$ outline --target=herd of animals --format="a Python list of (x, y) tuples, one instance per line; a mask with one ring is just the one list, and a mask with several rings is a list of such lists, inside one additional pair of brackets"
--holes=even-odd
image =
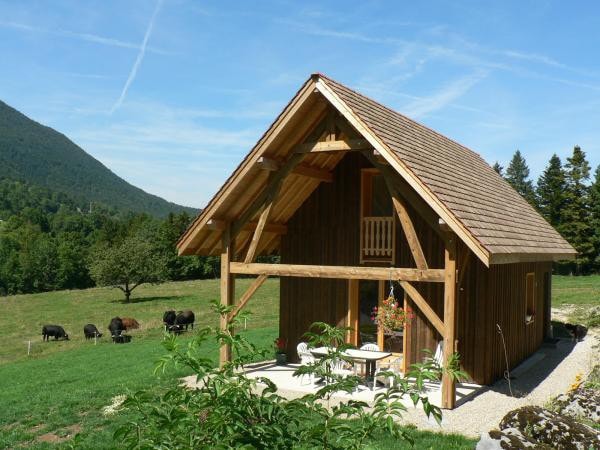
[[(195, 316), (193, 312), (189, 310), (177, 312), (173, 310), (169, 310), (164, 313), (163, 318), (163, 323), (166, 331), (176, 334), (180, 334), (190, 326), (194, 329)], [(137, 320), (133, 318), (123, 317), (114, 317), (108, 326), (112, 339), (113, 343), (125, 343), (131, 341), (131, 336), (122, 332), (133, 329), (138, 329), (140, 326)], [(52, 337), (56, 340), (60, 339), (69, 340), (69, 336), (65, 331), (63, 327), (59, 325), (44, 325), (42, 329), (42, 335), (43, 341), (48, 341)], [(85, 340), (99, 338), (103, 335), (94, 324), (86, 324), (83, 329)]]

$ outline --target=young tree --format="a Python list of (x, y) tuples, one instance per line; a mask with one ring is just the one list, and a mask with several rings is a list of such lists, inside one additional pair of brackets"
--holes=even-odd
[(537, 181), (537, 187), (536, 191), (538, 207), (541, 213), (552, 226), (559, 227), (563, 208), (565, 204), (565, 190), (566, 186), (565, 175), (560, 158), (555, 153), (550, 159), (548, 165)]
[(531, 204), (535, 206), (535, 198), (533, 184), (529, 179), (530, 171), (523, 156), (519, 150), (517, 150), (514, 155), (507, 169), (505, 178), (521, 196), (527, 200)]
[(497, 160), (492, 167), (500, 176), (504, 176), (504, 168)]
[(592, 229), (590, 222), (590, 191), (589, 182), (591, 169), (584, 153), (579, 146), (575, 146), (571, 157), (567, 158), (566, 171), (566, 179), (565, 202), (559, 230), (564, 237), (572, 244), (579, 254), (575, 261), (575, 270), (578, 275), (588, 269), (593, 258)]
[(108, 246), (94, 253), (90, 265), (90, 272), (95, 282), (99, 285), (111, 286), (120, 289), (124, 293), (126, 302), (129, 302), (132, 291), (141, 284), (148, 283), (158, 283), (166, 279), (166, 266), (163, 256), (157, 252), (150, 242), (138, 235), (125, 238), (120, 244)]

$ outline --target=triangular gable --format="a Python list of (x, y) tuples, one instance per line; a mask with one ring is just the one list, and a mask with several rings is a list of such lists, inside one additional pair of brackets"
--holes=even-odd
[[(497, 175), (488, 176), (492, 169), (475, 153), (322, 75), (313, 75), (303, 86), (178, 242), (179, 254), (218, 254), (223, 221), (233, 221), (241, 216), (252, 200), (266, 185), (269, 174), (259, 168), (260, 158), (270, 161), (284, 161), (293, 147), (300, 142), (318, 121), (330, 103), (370, 144), (479, 258), (486, 265), (496, 262), (512, 262), (507, 255), (523, 261), (528, 254), (531, 260), (547, 260), (572, 257), (575, 251), (556, 231)], [(525, 213), (525, 221), (534, 221), (532, 226), (513, 223), (517, 231), (511, 233), (502, 228), (503, 205), (497, 205), (498, 212), (488, 211), (495, 202), (481, 202), (481, 211), (477, 210), (477, 202), (471, 202), (468, 212), (448, 194), (448, 190), (440, 192), (438, 184), (429, 181), (423, 171), (410, 159), (411, 153), (402, 154), (397, 145), (397, 139), (419, 142), (411, 152), (418, 152), (424, 140), (433, 146), (444, 145), (444, 154), (454, 151), (453, 157), (464, 155), (478, 164), (470, 169), (484, 172), (484, 179), (493, 184), (491, 192), (498, 191), (504, 200), (509, 197), (518, 215)], [(282, 188), (282, 197), (271, 233), (267, 229), (266, 243), (262, 250), (268, 250), (277, 245), (277, 226), (281, 226), (323, 180), (309, 180), (289, 175)], [(332, 170), (342, 156), (311, 156), (311, 170)], [(240, 237), (240, 242), (247, 242), (252, 233), (249, 229)], [(451, 185), (451, 173), (435, 173), (435, 178), (448, 178)], [(533, 236), (537, 244), (528, 248), (526, 241), (531, 242)], [(452, 171), (452, 164), (446, 163), (445, 172)], [(404, 127), (395, 131), (393, 124)], [(448, 151), (448, 142), (455, 146)], [(413, 128), (406, 130), (406, 122)], [(436, 139), (432, 140), (428, 133), (433, 134)], [(523, 246), (505, 246), (516, 243)], [(533, 229), (541, 230), (536, 236)], [(485, 225), (477, 227), (479, 221)]]

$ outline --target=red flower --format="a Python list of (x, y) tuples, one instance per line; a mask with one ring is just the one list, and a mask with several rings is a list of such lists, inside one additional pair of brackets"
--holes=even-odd
[(275, 345), (278, 350), (285, 350), (286, 346), (286, 342), (284, 338), (278, 337), (274, 342)]

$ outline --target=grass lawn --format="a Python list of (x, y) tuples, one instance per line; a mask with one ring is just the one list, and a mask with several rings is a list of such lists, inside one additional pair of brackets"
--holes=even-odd
[[(204, 280), (139, 287), (131, 303), (123, 304), (121, 291), (101, 288), (78, 291), (65, 291), (0, 298), (0, 306), (4, 313), (0, 317), (0, 331), (3, 339), (0, 354), (0, 448), (116, 448), (111, 436), (114, 430), (128, 419), (128, 412), (106, 417), (100, 408), (110, 404), (113, 397), (131, 391), (148, 388), (155, 389), (174, 383), (186, 373), (173, 371), (158, 378), (153, 372), (156, 362), (166, 352), (160, 344), (162, 339), (162, 313), (168, 309), (191, 309), (195, 312), (197, 327), (216, 324), (216, 317), (210, 312), (209, 301), (218, 298), (219, 280)], [(274, 279), (266, 282), (256, 293), (246, 309), (255, 312), (248, 321), (246, 333), (251, 342), (268, 349), (278, 333), (278, 280)], [(110, 319), (115, 316), (133, 317), (141, 323), (141, 329), (132, 331), (133, 341), (125, 345), (115, 345), (103, 336), (97, 344), (83, 339), (83, 327), (87, 322), (96, 324), (101, 332), (105, 332)], [(469, 449), (474, 447), (474, 441), (459, 435), (447, 435), (416, 430), (411, 428), (410, 432), (416, 442), (415, 448)], [(46, 323), (61, 324), (71, 336), (71, 341), (41, 343), (41, 326)], [(382, 435), (370, 444), (372, 448), (384, 449), (411, 448), (386, 435)], [(249, 284), (249, 280), (236, 280), (238, 298)], [(216, 347), (207, 347), (207, 351), (216, 362), (218, 353)], [(28, 357), (26, 353), (28, 340), (32, 340), (32, 354)], [(74, 434), (78, 435), (76, 442), (67, 437)]]
[(557, 307), (565, 305), (600, 305), (600, 275), (592, 275), (588, 276), (553, 276), (552, 297), (552, 306)]

